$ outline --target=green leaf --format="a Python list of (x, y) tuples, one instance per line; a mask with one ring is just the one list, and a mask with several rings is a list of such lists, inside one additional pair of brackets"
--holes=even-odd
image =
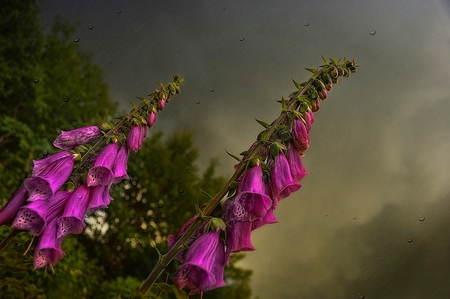
[(325, 64), (326, 65), (328, 65), (328, 62), (322, 54), (321, 57), (323, 61)]
[(136, 98), (142, 101), (145, 101), (147, 99), (145, 97), (137, 96), (136, 97)]
[(205, 196), (210, 200), (214, 197), (210, 195), (210, 194), (203, 190), (204, 189), (199, 188), (200, 193)]
[(306, 68), (304, 69), (314, 74), (315, 75), (317, 75), (317, 69), (310, 68)]
[(280, 150), (287, 150), (286, 146), (278, 142), (274, 142), (273, 145), (274, 145)]
[(266, 129), (270, 127), (271, 126), (267, 123), (263, 121), (259, 120), (255, 118), (255, 120), (265, 128), (266, 128)]

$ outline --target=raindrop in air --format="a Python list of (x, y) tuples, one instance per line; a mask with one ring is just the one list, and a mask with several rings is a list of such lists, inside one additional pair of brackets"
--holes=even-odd
[(158, 208), (163, 208), (164, 207), (164, 203), (161, 201), (159, 201), (158, 206)]
[(371, 35), (375, 35), (376, 34), (376, 30), (372, 29), (370, 29), (369, 34)]
[(380, 260), (381, 263), (383, 260), (383, 258), (378, 259)]
[(112, 60), (109, 60), (109, 64), (112, 64)]
[(34, 84), (35, 83), (39, 83), (40, 79), (36, 77), (33, 79)]
[(214, 92), (214, 89), (210, 89), (210, 92)]
[(328, 213), (326, 213), (325, 216), (328, 216)]
[(365, 296), (363, 294), (359, 293), (357, 298), (360, 299), (365, 299)]
[(117, 10), (117, 14), (121, 14), (121, 11), (119, 10)]
[(356, 216), (352, 216), (354, 217), (351, 219), (356, 220), (357, 219)]
[(425, 217), (421, 215), (419, 215), (419, 221), (423, 222), (425, 219)]
[(88, 29), (91, 30), (95, 27), (94, 26), (90, 24), (89, 23)]
[(64, 108), (64, 105), (60, 105), (60, 108)]
[(309, 26), (309, 22), (306, 22), (305, 20), (304, 25), (305, 26)]
[(245, 39), (246, 38), (241, 36), (239, 39), (240, 41), (244, 41)]
[(65, 99), (64, 97), (64, 102), (66, 102), (66, 103), (70, 100), (67, 96)]
[(197, 99), (196, 104), (200, 104), (200, 101), (198, 100)]
[(222, 10), (226, 10), (226, 7), (222, 7)]
[(413, 241), (413, 239), (412, 238), (408, 238), (407, 241), (408, 243), (412, 243)]
[(78, 43), (80, 40), (81, 39), (75, 36), (73, 40), (73, 42)]
[(179, 192), (180, 194), (184, 193), (184, 189), (180, 188), (179, 187)]
[(186, 170), (190, 170), (191, 168), (188, 164), (186, 167)]
[(77, 97), (76, 102), (80, 102), (80, 99), (78, 98)]

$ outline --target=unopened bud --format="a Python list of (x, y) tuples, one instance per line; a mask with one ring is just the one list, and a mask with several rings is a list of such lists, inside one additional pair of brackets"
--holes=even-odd
[(102, 122), (99, 126), (99, 128), (103, 131), (108, 131), (114, 127), (114, 125), (112, 123), (108, 122)]
[(320, 93), (319, 91), (319, 96), (321, 100), (326, 100), (328, 96), (328, 94), (326, 89), (323, 89)]
[(152, 111), (148, 114), (147, 119), (147, 127), (151, 128), (154, 124), (155, 123), (157, 114), (153, 111)]
[(162, 99), (158, 101), (158, 110), (163, 110), (165, 105), (166, 101), (165, 99)]
[(333, 84), (337, 84), (338, 82), (338, 78), (336, 78), (332, 77), (332, 82)]
[(319, 111), (320, 107), (320, 101), (317, 99), (312, 99), (311, 102), (311, 108), (313, 112), (315, 112)]
[(332, 78), (337, 78), (339, 75), (338, 70), (337, 68), (333, 66), (331, 69), (330, 74)]
[(173, 77), (175, 82), (176, 81), (177, 81), (181, 78), (180, 75), (177, 74)]
[(344, 68), (343, 71), (343, 75), (344, 77), (348, 77), (349, 75), (349, 71), (348, 70)]

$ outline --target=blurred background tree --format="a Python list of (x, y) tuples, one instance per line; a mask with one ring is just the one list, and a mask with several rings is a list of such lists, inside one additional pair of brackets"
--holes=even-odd
[[(160, 132), (148, 137), (142, 150), (136, 155), (131, 155), (129, 161), (129, 179), (114, 187), (111, 193), (115, 199), (107, 210), (96, 212), (88, 217), (88, 225), (83, 236), (68, 236), (64, 241), (63, 248), (67, 255), (56, 266), (53, 273), (49, 269), (34, 271), (32, 267), (33, 246), (30, 252), (23, 256), (31, 237), (25, 232), (20, 233), (0, 255), (0, 298), (117, 298), (118, 294), (123, 298), (130, 297), (158, 260), (157, 250), (166, 251), (166, 236), (175, 232), (195, 213), (195, 206), (208, 200), (198, 191), (201, 189), (211, 194), (218, 190), (225, 179), (215, 175), (217, 161), (212, 161), (202, 174), (197, 166), (198, 151), (189, 132), (175, 132), (166, 137)], [(39, 16), (40, 10), (36, 0), (15, 1), (3, 1), (0, 11), (0, 174), (0, 206), (4, 205), (12, 194), (31, 173), (33, 159), (40, 159), (54, 152), (52, 142), (60, 131), (98, 123), (117, 114), (117, 103), (109, 98), (107, 85), (103, 78), (102, 69), (91, 61), (91, 54), (84, 52), (72, 38), (74, 27), (60, 19), (56, 20), (49, 33), (45, 33)], [(227, 287), (210, 292), (207, 298), (251, 298), (251, 291), (249, 285), (251, 271), (238, 268), (234, 263), (243, 256), (234, 256), (230, 267), (226, 269)], [(0, 229), (0, 240), (4, 239), (12, 229), (3, 225)], [(167, 270), (168, 277), (176, 271), (172, 264)]]

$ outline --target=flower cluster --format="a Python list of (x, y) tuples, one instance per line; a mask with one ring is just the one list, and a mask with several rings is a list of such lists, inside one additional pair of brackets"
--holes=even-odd
[[(54, 140), (53, 145), (62, 150), (41, 160), (34, 160), (31, 177), (25, 179), (23, 185), (0, 211), (0, 226), (12, 220), (12, 228), (29, 231), (32, 235), (39, 238), (34, 254), (34, 268), (38, 269), (48, 265), (54, 266), (65, 254), (62, 249), (62, 243), (65, 236), (69, 234), (81, 234), (84, 228), (86, 214), (107, 207), (113, 199), (110, 195), (110, 187), (124, 179), (128, 179), (127, 166), (129, 152), (135, 153), (142, 147), (143, 141), (146, 136), (146, 127), (152, 127), (156, 119), (157, 112), (161, 111), (171, 95), (180, 92), (179, 84), (183, 83), (183, 79), (177, 75), (172, 83), (164, 84), (147, 99), (141, 98), (143, 102), (115, 125), (108, 123), (104, 123), (99, 126), (88, 126), (68, 131), (62, 131), (58, 137)], [(93, 146), (89, 143), (97, 142)]]
[[(333, 84), (337, 82), (339, 76), (346, 76), (356, 71), (357, 64), (353, 61), (332, 61), (329, 63), (324, 59), (325, 64), (320, 71), (312, 70), (313, 76), (310, 81), (299, 84), (294, 81), (298, 90), (291, 94), (289, 101), (281, 100), (282, 112), (279, 118), (270, 125), (261, 121), (257, 121), (266, 128), (260, 133), (257, 141), (251, 146), (249, 150), (242, 153), (243, 159), (233, 156), (240, 162), (235, 168), (237, 177), (234, 186), (229, 185), (228, 196), (222, 203), (222, 219), (226, 224), (224, 241), (220, 240), (220, 234), (216, 231), (207, 232), (201, 227), (197, 228), (191, 237), (184, 245), (192, 244), (184, 254), (183, 262), (174, 278), (175, 285), (180, 289), (188, 287), (191, 294), (210, 290), (224, 285), (223, 280), (224, 265), (229, 264), (229, 257), (231, 253), (256, 250), (251, 242), (251, 232), (267, 224), (277, 223), (274, 213), (280, 201), (301, 188), (300, 182), (308, 173), (303, 165), (302, 158), (310, 145), (309, 133), (315, 120), (315, 114), (320, 108), (320, 101), (326, 100)], [(176, 236), (169, 236), (169, 248), (173, 247), (175, 240), (191, 226), (196, 217), (187, 222)], [(180, 252), (176, 258), (180, 259)], [(203, 212), (199, 215), (205, 216)]]

